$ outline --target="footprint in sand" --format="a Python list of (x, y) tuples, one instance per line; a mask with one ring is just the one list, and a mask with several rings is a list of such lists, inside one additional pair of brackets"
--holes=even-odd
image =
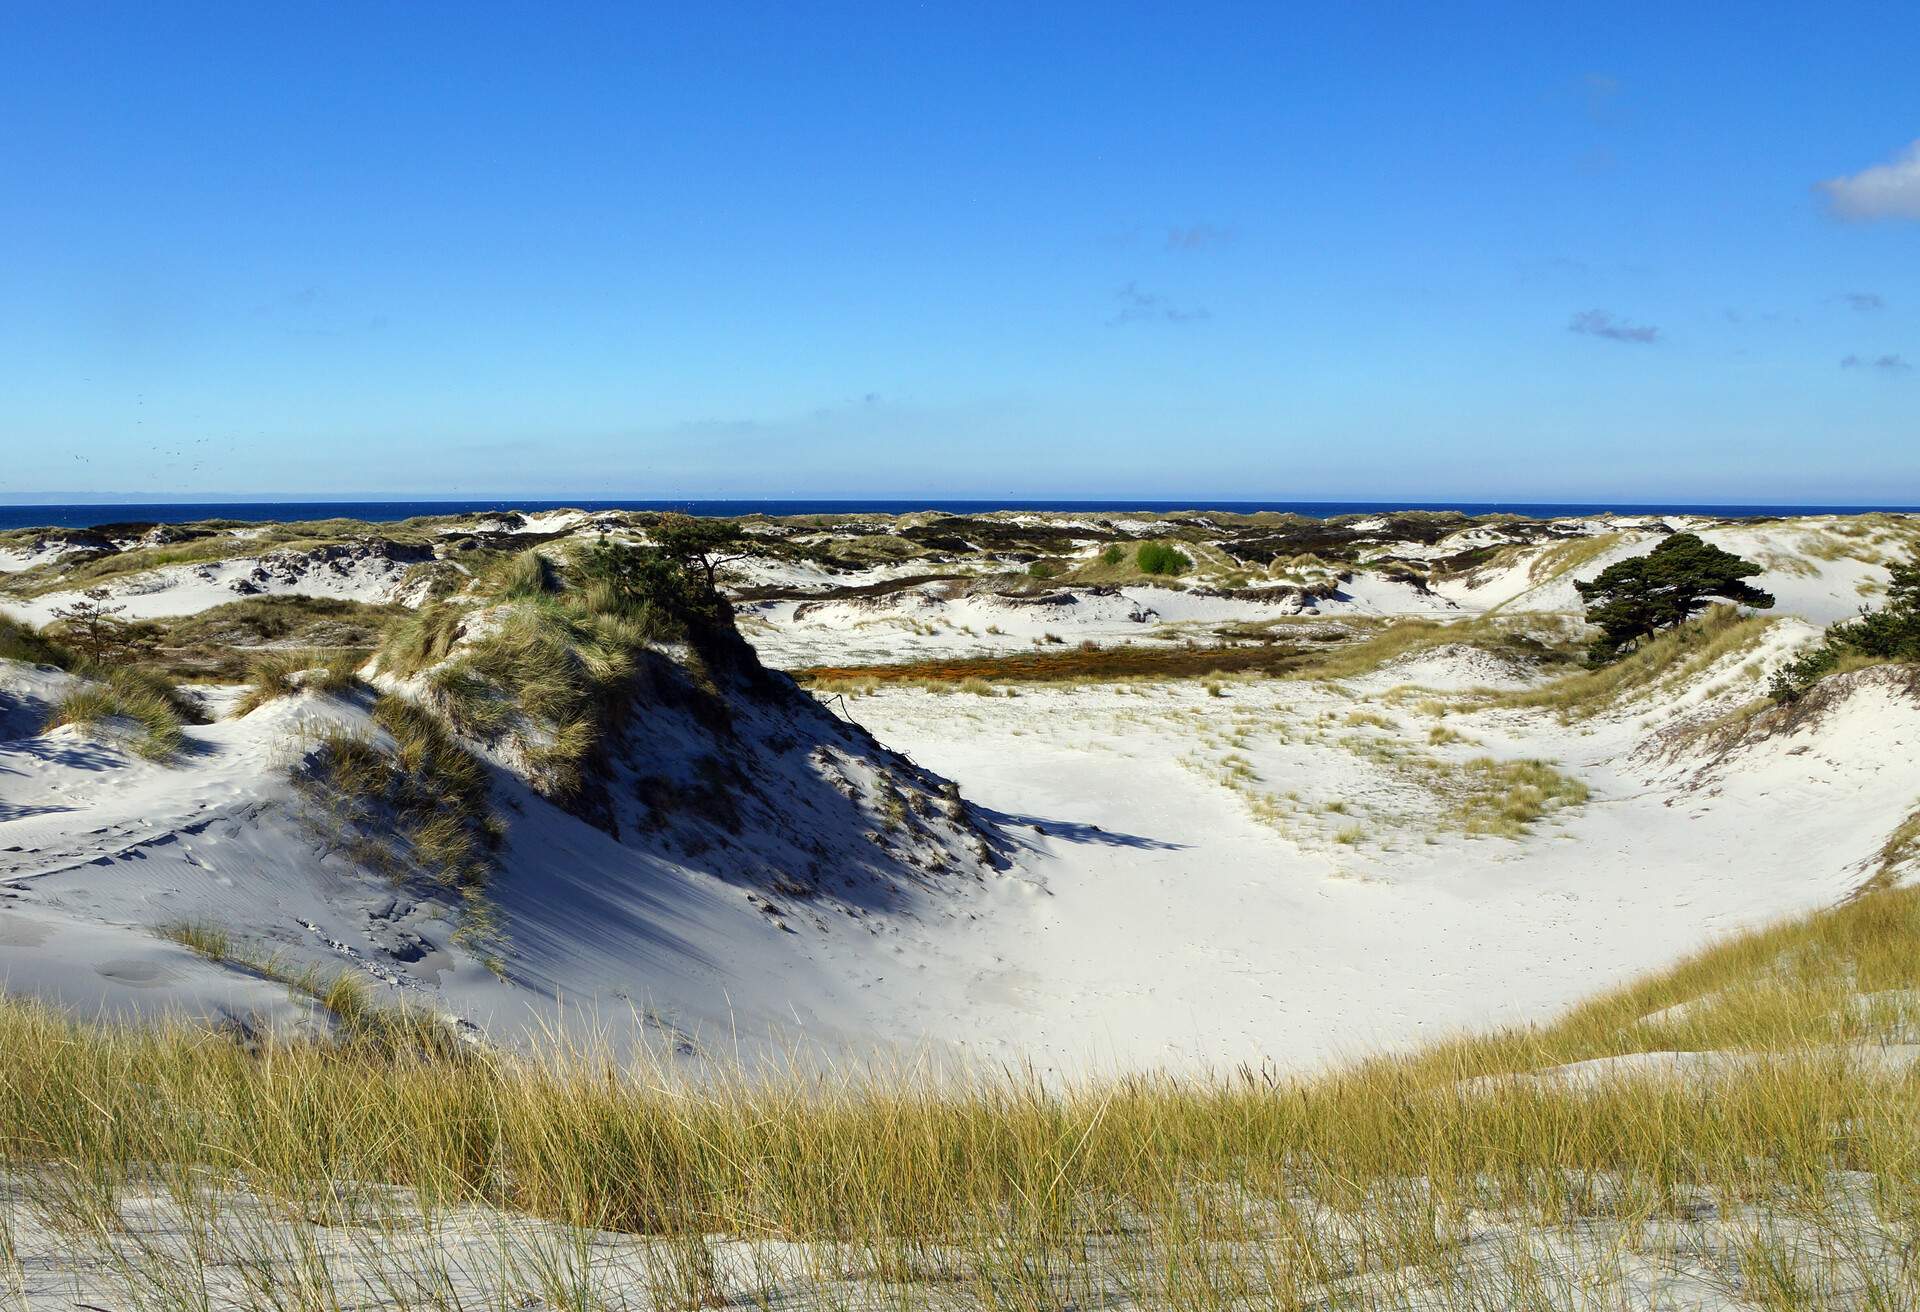
[(94, 966), (95, 972), (103, 978), (133, 988), (156, 988), (177, 979), (177, 973), (166, 966), (150, 961), (127, 959), (119, 959), (98, 963)]

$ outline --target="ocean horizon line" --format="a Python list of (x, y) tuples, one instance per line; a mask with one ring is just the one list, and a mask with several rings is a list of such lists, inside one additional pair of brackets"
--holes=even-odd
[(993, 510), (1068, 513), (1289, 513), (1317, 519), (1356, 514), (1431, 512), (1554, 518), (1599, 515), (1700, 515), (1735, 518), (1882, 513), (1920, 513), (1920, 506), (1890, 503), (1820, 503), (1599, 500), (1595, 501), (1321, 499), (967, 498), (608, 498), (426, 497), (152, 501), (0, 503), (0, 530), (35, 528), (76, 529), (116, 524), (183, 523), (220, 519), (281, 523), (332, 517), (389, 523), (422, 516), (503, 513), (544, 513), (560, 510), (680, 511), (697, 515), (782, 517), (827, 514), (985, 513)]

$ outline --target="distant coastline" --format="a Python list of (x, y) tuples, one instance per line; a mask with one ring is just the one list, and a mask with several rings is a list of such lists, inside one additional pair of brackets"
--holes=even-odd
[(85, 528), (108, 524), (185, 523), (218, 518), (252, 522), (290, 522), (334, 518), (389, 522), (430, 515), (468, 515), (507, 512), (536, 513), (560, 509), (674, 511), (706, 516), (942, 513), (977, 514), (995, 510), (1047, 512), (1146, 512), (1217, 511), (1233, 513), (1278, 512), (1321, 518), (1340, 515), (1418, 511), (1454, 511), (1474, 515), (1506, 513), (1541, 518), (1606, 514), (1682, 514), (1727, 517), (1762, 517), (1883, 512), (1920, 514), (1920, 506), (1807, 504), (1803, 505), (1613, 502), (1471, 502), (1315, 501), (979, 500), (927, 499), (649, 500), (520, 500), (512, 499), (262, 502), (138, 503), (0, 505), (0, 531), (30, 527)]

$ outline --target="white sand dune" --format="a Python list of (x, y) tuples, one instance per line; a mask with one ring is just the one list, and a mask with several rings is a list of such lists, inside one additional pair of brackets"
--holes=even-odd
[[(557, 1028), (705, 1056), (815, 1044), (841, 1053), (901, 1049), (1075, 1071), (1268, 1063), (1296, 1069), (1495, 1021), (1538, 1017), (1732, 930), (1834, 901), (1861, 882), (1885, 836), (1914, 809), (1912, 779), (1885, 766), (1920, 749), (1920, 707), (1896, 686), (1864, 673), (1821, 719), (1723, 754), (1670, 742), (1673, 724), (1719, 716), (1754, 697), (1767, 669), (1816, 630), (1790, 618), (1720, 667), (1596, 719), (1564, 725), (1548, 710), (1437, 714), (1389, 689), (1517, 687), (1543, 677), (1520, 659), (1466, 643), (1429, 647), (1342, 686), (1281, 681), (1033, 688), (1016, 697), (943, 696), (901, 688), (820, 708), (795, 691), (741, 701), (725, 734), (664, 703), (649, 707), (618, 762), (596, 824), (542, 799), (509, 757), (491, 756), (508, 838), (491, 888), (508, 940), (497, 952), (455, 943), (456, 904), (443, 889), (394, 883), (354, 864), (292, 777), (327, 724), (380, 738), (363, 702), (303, 695), (188, 731), (188, 751), (168, 765), (139, 760), (109, 735), (35, 731), (72, 676), (0, 661), (0, 885), (13, 929), (0, 946), (8, 986), (105, 1011), (169, 1007), (288, 1025), (312, 1020), (271, 983), (212, 966), (152, 936), (169, 922), (219, 922), (290, 963), (349, 969), (510, 1045)], [(1541, 527), (1494, 521), (1383, 549), (1404, 562), (1479, 550), (1488, 562), (1431, 589), (1361, 564), (1309, 601), (1324, 623), (1342, 616), (1560, 615), (1578, 605), (1572, 582), (1689, 525), (1765, 564), (1783, 612), (1821, 623), (1870, 593), (1911, 527), (1900, 521), (1789, 520), (1739, 524), (1596, 518)], [(997, 593), (956, 579), (858, 595), (742, 603), (742, 627), (772, 664), (850, 664), (1095, 642), (1209, 641), (1218, 627), (1287, 619), (1303, 606), (1189, 582)], [(113, 579), (110, 592), (135, 615), (183, 614), (257, 591), (390, 599), (428, 549), (345, 544), (333, 550), (258, 553)], [(1477, 758), (1550, 760), (1592, 794), (1514, 837), (1467, 837), (1443, 780)], [(928, 572), (925, 561), (890, 561), (850, 573), (768, 555), (735, 567), (735, 587), (858, 588)], [(502, 535), (599, 530), (587, 515), (560, 511), (483, 526)], [(1601, 532), (1619, 536), (1571, 570), (1539, 567)], [(955, 807), (913, 763), (950, 778), (979, 811)], [(67, 593), (7, 601), (13, 613), (42, 619)], [(640, 800), (665, 781), (677, 815)], [(833, 718), (851, 714), (887, 748)]]
[[(358, 705), (305, 695), (190, 732), (193, 750), (175, 765), (157, 765), (72, 731), (0, 744), (0, 883), (18, 931), (0, 953), (11, 986), (106, 1010), (174, 1003), (214, 1014), (290, 1018), (256, 981), (223, 993), (212, 968), (140, 936), (165, 922), (209, 920), (243, 928), (266, 951), (354, 970), (513, 1045), (554, 1027), (711, 1055), (815, 1044), (841, 1053), (901, 1049), (993, 1060), (1032, 1058), (1051, 1071), (1215, 1068), (1244, 1061), (1301, 1069), (1494, 1021), (1536, 1018), (1728, 932), (1844, 897), (1913, 800), (1911, 779), (1884, 766), (1920, 750), (1920, 706), (1871, 672), (1817, 724), (1722, 759), (1648, 752), (1648, 729), (1684, 714), (1708, 715), (1749, 695), (1727, 667), (1676, 693), (1570, 729), (1535, 711), (1448, 716), (1469, 742), (1433, 748), (1436, 759), (1550, 757), (1594, 793), (1518, 840), (1455, 833), (1439, 800), (1351, 740), (1424, 737), (1421, 713), (1367, 699), (1408, 674), (1441, 686), (1478, 680), (1478, 657), (1444, 650), (1346, 689), (1275, 681), (1232, 683), (1216, 698), (1191, 684), (1030, 690), (1010, 699), (892, 691), (849, 704), (860, 724), (959, 785), (985, 811), (1004, 869), (975, 865), (964, 832), (918, 820), (897, 847), (874, 846), (877, 774), (908, 781), (911, 770), (810, 716), (756, 710), (755, 735), (797, 739), (759, 769), (756, 809), (735, 834), (697, 825), (668, 838), (616, 837), (548, 804), (508, 773), (496, 779), (511, 835), (493, 891), (512, 942), (500, 980), (452, 941), (452, 906), (429, 890), (399, 888), (351, 865), (310, 821), (286, 773), (322, 721), (369, 727)], [(808, 851), (825, 853), (818, 893), (789, 897), (768, 889)], [(1354, 710), (1389, 717), (1392, 729), (1347, 727)], [(658, 753), (692, 730), (660, 721)], [(1226, 786), (1229, 757), (1247, 772)]]

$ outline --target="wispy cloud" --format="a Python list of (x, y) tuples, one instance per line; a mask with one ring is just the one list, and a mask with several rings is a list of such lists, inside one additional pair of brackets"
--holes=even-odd
[(1621, 83), (1617, 78), (1603, 73), (1593, 72), (1584, 75), (1580, 80), (1579, 86), (1585, 100), (1586, 109), (1589, 117), (1597, 121), (1604, 116), (1610, 104), (1621, 92)]
[(1861, 312), (1872, 312), (1885, 308), (1885, 300), (1880, 294), (1869, 292), (1849, 292), (1841, 294), (1841, 298), (1851, 309)]
[(1181, 307), (1160, 294), (1144, 291), (1134, 281), (1130, 281), (1116, 292), (1120, 307), (1109, 323), (1149, 322), (1188, 323), (1210, 319), (1210, 312), (1203, 307)]
[(1574, 314), (1568, 326), (1569, 331), (1626, 343), (1651, 344), (1657, 340), (1660, 330), (1655, 326), (1634, 324), (1618, 319), (1609, 311), (1593, 309)]
[(1895, 354), (1883, 354), (1876, 357), (1865, 357), (1851, 354), (1842, 359), (1841, 364), (1842, 369), (1865, 369), (1887, 374), (1908, 373), (1912, 368), (1911, 364), (1902, 356)]
[(1220, 248), (1232, 244), (1237, 235), (1234, 229), (1202, 223), (1184, 227), (1175, 227), (1168, 230), (1166, 244), (1168, 250), (1189, 252)]
[(1817, 189), (1825, 194), (1832, 213), (1843, 219), (1863, 221), (1886, 219), (1920, 219), (1920, 140), (1915, 140), (1889, 162), (1872, 166), (1854, 174), (1828, 179), (1817, 184)]

